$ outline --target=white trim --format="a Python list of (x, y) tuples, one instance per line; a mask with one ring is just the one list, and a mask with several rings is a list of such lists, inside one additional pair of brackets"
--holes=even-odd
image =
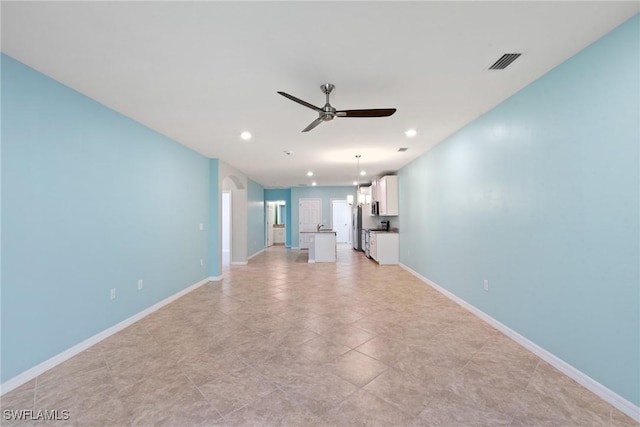
[(266, 248), (264, 248), (259, 251), (251, 255), (246, 259), (249, 260), (253, 258), (266, 250)]
[(248, 263), (248, 261), (234, 261), (236, 262), (232, 262), (229, 264), (234, 265), (247, 265)]
[(201, 286), (211, 281), (216, 281), (221, 279), (220, 275), (219, 278), (213, 277), (209, 277), (194, 284), (124, 320), (75, 345), (43, 362), (0, 384), (0, 396), (15, 389), (42, 374), (52, 368), (62, 363), (83, 351), (122, 330), (152, 313)]
[(556, 356), (508, 327), (464, 300), (420, 274), (404, 264), (400, 263), (399, 266), (409, 272), (445, 296), (458, 304), (522, 346), (583, 386), (598, 396), (636, 421), (640, 422), (640, 407), (637, 406)]
[(210, 281), (216, 282), (217, 281), (223, 280), (223, 276), (221, 275), (219, 276), (209, 276), (207, 280)]

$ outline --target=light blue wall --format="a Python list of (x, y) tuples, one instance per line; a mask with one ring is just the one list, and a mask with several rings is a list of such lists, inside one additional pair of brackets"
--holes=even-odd
[(259, 184), (249, 179), (247, 193), (247, 207), (248, 231), (247, 236), (248, 240), (247, 244), (248, 252), (248, 257), (264, 249), (266, 244), (265, 239), (266, 235), (265, 226), (265, 211), (264, 188)]
[[(401, 262), (460, 297), (562, 359), (636, 405), (640, 405), (640, 297), (639, 248), (640, 17), (635, 17), (484, 115), (400, 171)], [(489, 279), (490, 292), (483, 292), (483, 279)]]
[(221, 224), (220, 220), (221, 208), (221, 195), (219, 179), (219, 159), (209, 159), (209, 187), (210, 191), (209, 196), (209, 237), (208, 244), (209, 258), (208, 265), (209, 277), (217, 278), (221, 276), (220, 263), (220, 248)]
[[(2, 263), (1, 290), (2, 382), (7, 380), (171, 295), (207, 277), (209, 209), (209, 162), (206, 158), (3, 55), (1, 59), (2, 115)], [(116, 288), (117, 299), (110, 301), (110, 288)], [(138, 279), (143, 279), (144, 289), (137, 291)]]
[(285, 225), (286, 223), (285, 232), (285, 247), (291, 247), (291, 230), (292, 226), (291, 205), (291, 189), (264, 189), (264, 198), (265, 202), (270, 201), (280, 201), (282, 200), (286, 202), (285, 209)]
[(334, 186), (332, 187), (297, 187), (291, 188), (291, 241), (293, 247), (299, 247), (299, 199), (304, 198), (320, 198), (322, 201), (322, 214), (323, 224), (328, 228), (332, 220), (330, 212), (332, 198), (340, 199), (344, 199), (349, 195), (356, 197), (356, 186)]

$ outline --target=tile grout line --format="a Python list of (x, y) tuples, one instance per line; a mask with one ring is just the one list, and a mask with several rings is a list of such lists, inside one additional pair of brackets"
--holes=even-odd
[(183, 375), (185, 376), (192, 385), (198, 392), (202, 397), (216, 412), (219, 415), (220, 419), (224, 419), (223, 415), (220, 412), (217, 408), (207, 397), (193, 381), (188, 375), (184, 373), (180, 367), (178, 365), (178, 368), (182, 374)]
[[(109, 373), (109, 375), (113, 383), (113, 386), (115, 390), (118, 399), (121, 403), (123, 401), (123, 397), (119, 388), (115, 386), (115, 379), (113, 375), (113, 367), (109, 363), (105, 355), (103, 350), (99, 349), (100, 354), (102, 358)], [(130, 426), (133, 426), (134, 420), (132, 414), (126, 409), (126, 411)], [(123, 408), (126, 408), (126, 407), (123, 403)]]
[(33, 403), (32, 410), (36, 410), (37, 395), (38, 385), (38, 380), (39, 376), (36, 376), (35, 381), (34, 388)]
[[(527, 383), (527, 385), (522, 392), (524, 394), (528, 390), (530, 385), (531, 385), (540, 365), (541, 361), (542, 360), (537, 357), (536, 356), (537, 361), (536, 365)], [(518, 405), (518, 407), (513, 411), (512, 418), (510, 425), (511, 426), (515, 420), (520, 411), (520, 405)]]

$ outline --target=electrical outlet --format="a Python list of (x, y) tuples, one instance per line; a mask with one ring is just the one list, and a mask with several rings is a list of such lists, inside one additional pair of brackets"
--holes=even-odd
[(485, 279), (483, 282), (484, 291), (489, 291), (489, 283), (488, 279)]
[(199, 229), (202, 231), (204, 228), (204, 226), (201, 222), (199, 225)]
[(114, 288), (113, 287), (110, 291), (110, 299), (113, 300), (116, 298), (116, 289)]
[(203, 266), (204, 266), (204, 260), (202, 259), (200, 259), (200, 265)]
[(411, 252), (409, 248), (407, 251), (407, 255), (410, 256), (411, 254)]
[(141, 279), (139, 280), (138, 281), (138, 290), (142, 290), (143, 288), (143, 280)]

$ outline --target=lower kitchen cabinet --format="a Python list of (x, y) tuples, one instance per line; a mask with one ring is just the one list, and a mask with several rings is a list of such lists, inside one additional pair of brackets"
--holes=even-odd
[(370, 240), (370, 251), (371, 257), (381, 265), (390, 264), (399, 264), (399, 234), (391, 232), (373, 232), (372, 230)]
[(283, 228), (278, 227), (277, 229), (275, 226), (273, 230), (274, 236), (273, 240), (274, 244), (284, 244), (285, 242), (285, 229)]

